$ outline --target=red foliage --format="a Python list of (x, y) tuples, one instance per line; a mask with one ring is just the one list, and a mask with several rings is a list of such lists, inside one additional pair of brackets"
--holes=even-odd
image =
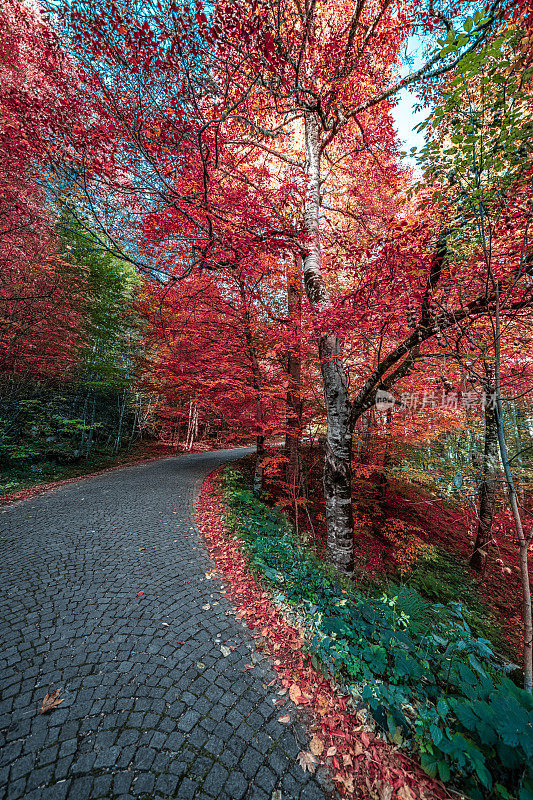
[(6, 0), (3, 9), (3, 22), (0, 32), (0, 214), (0, 369), (5, 373), (49, 379), (64, 379), (75, 366), (79, 334), (78, 306), (83, 283), (60, 255), (60, 244), (55, 228), (57, 217), (40, 186), (45, 182), (50, 153), (61, 134), (69, 130), (72, 122), (71, 108), (61, 95), (66, 79), (64, 58), (38, 7), (12, 0)]

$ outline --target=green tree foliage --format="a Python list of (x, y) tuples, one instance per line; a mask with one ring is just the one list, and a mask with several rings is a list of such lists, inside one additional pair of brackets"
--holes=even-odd
[(62, 377), (60, 364), (54, 380), (44, 381), (29, 375), (24, 381), (4, 381), (0, 390), (3, 402), (0, 412), (0, 457), (6, 477), (2, 487), (4, 491), (13, 490), (37, 477), (54, 477), (78, 462), (90, 459), (99, 462), (114, 455), (137, 434), (133, 399), (137, 384), (142, 355), (141, 319), (135, 308), (135, 298), (141, 281), (133, 268), (106, 252), (71, 219), (63, 218), (60, 225), (64, 258), (79, 275), (84, 289), (82, 296), (77, 298), (78, 326), (77, 365)]
[(108, 252), (102, 250), (97, 241), (71, 219), (62, 223), (62, 236), (65, 248), (86, 274), (86, 291), (83, 312), (84, 319), (83, 344), (80, 350), (79, 379), (86, 387), (102, 391), (130, 388), (135, 378), (141, 344), (140, 329), (140, 318), (135, 308), (135, 297), (141, 281), (134, 267), (116, 258)]

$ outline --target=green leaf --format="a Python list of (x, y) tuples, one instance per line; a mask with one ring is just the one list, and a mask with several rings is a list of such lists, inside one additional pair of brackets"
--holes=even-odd
[(367, 649), (363, 651), (363, 656), (374, 673), (380, 675), (384, 672), (387, 666), (387, 652), (384, 647), (376, 644), (371, 644)]
[(443, 57), (456, 50), (455, 46), (453, 45), (447, 45), (445, 48), (440, 51), (440, 57)]
[(438, 771), (441, 781), (445, 783), (449, 781), (451, 774), (450, 769), (446, 761), (440, 760), (437, 764)]
[(432, 723), (430, 726), (430, 732), (431, 738), (434, 744), (438, 747), (441, 742), (443, 738), (443, 734), (440, 728), (436, 725)]
[(438, 760), (435, 756), (427, 753), (422, 753), (420, 759), (421, 765), (423, 769), (430, 777), (435, 778), (437, 774), (439, 758)]

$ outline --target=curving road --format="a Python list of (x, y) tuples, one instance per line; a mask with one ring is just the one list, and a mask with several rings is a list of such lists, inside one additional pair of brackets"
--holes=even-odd
[[(301, 771), (295, 757), (310, 738), (300, 724), (283, 725), (278, 722), (279, 710), (273, 704), (275, 688), (265, 686), (275, 675), (273, 668), (256, 653), (256, 668), (246, 671), (253, 647), (251, 632), (233, 617), (231, 604), (220, 594), (221, 580), (205, 577), (213, 566), (193, 523), (194, 503), (203, 478), (210, 470), (249, 451), (244, 449), (187, 455), (124, 468), (59, 487), (42, 496), (0, 510), (0, 800), (64, 800), (188, 799), (323, 800), (328, 794), (322, 781)], [(38, 714), (44, 695), (57, 687), (65, 701), (49, 715)], [(227, 658), (222, 656), (220, 645), (237, 646)]]

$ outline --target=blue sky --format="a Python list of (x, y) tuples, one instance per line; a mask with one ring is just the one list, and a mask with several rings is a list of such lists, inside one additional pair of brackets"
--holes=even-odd
[[(411, 92), (407, 89), (403, 89), (399, 95), (399, 101), (392, 111), (395, 126), (403, 146), (402, 149), (408, 152), (413, 145), (420, 149), (424, 143), (424, 132), (418, 133), (413, 130), (414, 126), (426, 119), (430, 113), (429, 107), (415, 113), (414, 108), (418, 99), (415, 92)], [(422, 55), (423, 45), (422, 40), (417, 36), (410, 36), (404, 48), (404, 54), (400, 75), (404, 77), (414, 70), (422, 66), (425, 60)], [(406, 162), (414, 167), (415, 163), (413, 159), (406, 157)]]
[[(417, 101), (416, 95), (412, 94), (403, 89), (398, 104), (392, 109), (392, 114), (395, 124), (396, 129), (403, 146), (402, 149), (409, 152), (410, 148), (414, 146), (421, 148), (424, 144), (424, 132), (417, 133), (413, 129), (414, 126), (426, 119), (430, 112), (429, 108), (418, 112), (413, 111)], [(408, 157), (405, 159), (410, 164), (414, 164), (413, 160)]]

